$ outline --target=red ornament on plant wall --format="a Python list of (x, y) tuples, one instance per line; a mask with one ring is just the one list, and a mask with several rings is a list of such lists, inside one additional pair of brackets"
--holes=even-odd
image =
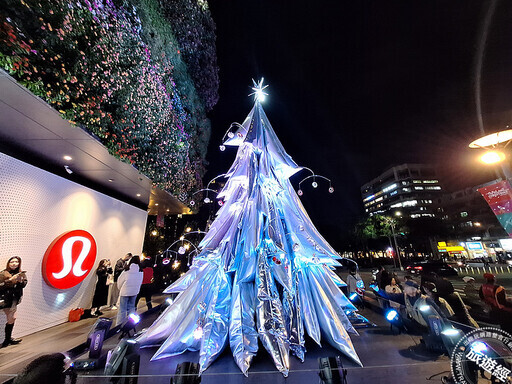
[(46, 251), (43, 259), (42, 268), (43, 277), (46, 283), (51, 286), (58, 289), (66, 289), (71, 288), (81, 283), (87, 276), (92, 269), (95, 263), (97, 251), (96, 243), (93, 237), (89, 232), (82, 230), (73, 230), (62, 234), (55, 239), (50, 245)]

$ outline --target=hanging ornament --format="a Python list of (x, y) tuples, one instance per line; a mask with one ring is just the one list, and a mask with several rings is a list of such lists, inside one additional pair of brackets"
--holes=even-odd
[(193, 335), (196, 340), (198, 340), (202, 338), (203, 334), (203, 328), (200, 326), (199, 326), (193, 331)]
[(185, 247), (181, 246), (180, 246), (178, 250), (178, 253), (182, 255), (185, 254), (186, 250)]
[(229, 132), (228, 135), (229, 138), (233, 138), (234, 137), (234, 133), (233, 132)]
[(292, 248), (294, 252), (297, 252), (300, 248), (299, 244), (298, 243), (294, 243)]
[(334, 192), (334, 188), (333, 187), (329, 187), (329, 191), (328, 189), (329, 193), (333, 193)]
[(300, 231), (304, 231), (304, 227), (305, 226), (301, 225), (298, 227)]
[(204, 199), (204, 203), (206, 203), (207, 204), (211, 202), (210, 198), (206, 197)]
[(240, 132), (238, 132), (237, 135), (239, 138), (243, 138), (243, 134)]
[(302, 196), (303, 194), (303, 192), (300, 188), (297, 192), (299, 196)]
[(192, 199), (189, 203), (190, 206), (194, 206), (195, 205), (195, 201), (193, 200)]
[(312, 187), (315, 188), (319, 187), (318, 186), (317, 182), (315, 181), (312, 182)]
[(219, 206), (223, 206), (224, 204), (225, 203), (221, 200), (218, 200), (218, 204)]
[(224, 145), (220, 145), (219, 147), (220, 151), (225, 151), (226, 147)]

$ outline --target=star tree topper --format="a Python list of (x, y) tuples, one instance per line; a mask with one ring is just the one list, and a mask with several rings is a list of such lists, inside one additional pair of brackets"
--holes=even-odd
[(253, 85), (252, 90), (255, 91), (247, 96), (251, 96), (254, 95), (255, 97), (255, 101), (263, 102), (266, 96), (269, 94), (263, 91), (269, 86), (267, 85), (263, 86), (264, 78), (260, 78), (262, 79), (257, 83), (254, 79), (252, 79)]

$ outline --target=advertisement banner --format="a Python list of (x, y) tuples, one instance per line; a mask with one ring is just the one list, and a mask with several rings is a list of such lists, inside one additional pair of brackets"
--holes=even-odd
[(502, 226), (510, 236), (512, 233), (512, 189), (508, 181), (504, 180), (488, 186), (478, 189), (496, 216)]

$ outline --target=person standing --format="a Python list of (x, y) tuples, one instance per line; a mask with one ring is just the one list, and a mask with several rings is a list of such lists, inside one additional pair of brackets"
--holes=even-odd
[(130, 313), (136, 313), (135, 302), (138, 293), (139, 293), (143, 278), (143, 273), (140, 266), (140, 260), (139, 256), (134, 256), (130, 258), (128, 269), (121, 273), (117, 281), (119, 289), (120, 304), (117, 316), (117, 323), (118, 325), (122, 323)]
[(384, 266), (381, 266), (379, 271), (376, 276), (376, 281), (378, 286), (381, 290), (385, 290), (385, 287), (390, 284), (391, 280), (391, 277), (389, 273), (385, 268)]
[(144, 297), (148, 308), (148, 310), (152, 309), (152, 305), (151, 300), (153, 289), (153, 269), (151, 266), (151, 260), (148, 258), (143, 261), (143, 265), (146, 265), (143, 269), (143, 279), (140, 291), (136, 298), (135, 307), (136, 307), (141, 297)]
[(7, 322), (5, 326), (5, 338), (1, 346), (3, 348), (11, 344), (18, 344), (23, 340), (12, 338), (12, 333), (16, 317), (17, 306), (21, 301), (23, 294), (23, 290), (27, 283), (27, 278), (25, 272), (21, 270), (21, 258), (17, 256), (12, 256), (7, 262), (6, 268), (0, 272), (0, 293), (4, 300), (4, 313), (6, 314)]
[(114, 273), (111, 267), (110, 260), (106, 259), (102, 259), (100, 262), (96, 271), (97, 278), (97, 282), (95, 288), (95, 292), (93, 298), (91, 310), (91, 314), (99, 316), (103, 314), (100, 310), (100, 307), (106, 305), (107, 303), (109, 286), (107, 284), (107, 279), (108, 275)]
[(502, 329), (508, 332), (512, 332), (512, 320), (510, 319), (512, 316), (512, 304), (507, 300), (505, 288), (503, 286), (496, 284), (495, 276), (490, 273), (485, 273), (483, 276), (486, 282), (482, 284), (479, 290), (479, 296), (490, 309), (490, 318), (492, 322), (500, 325)]
[(111, 292), (110, 303), (112, 309), (117, 309), (117, 305), (119, 300), (119, 287), (117, 282), (120, 275), (127, 267), (129, 261), (132, 257), (132, 253), (128, 253), (117, 260), (114, 269), (114, 282), (112, 286)]

